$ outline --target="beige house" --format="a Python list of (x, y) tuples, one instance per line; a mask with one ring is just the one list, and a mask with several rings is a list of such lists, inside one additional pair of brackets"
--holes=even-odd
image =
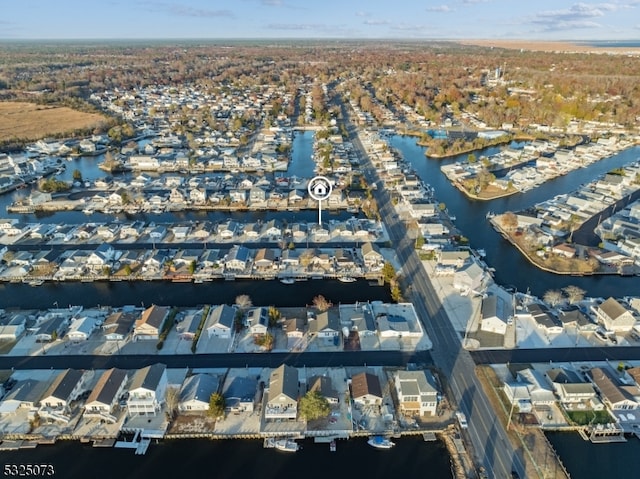
[(154, 305), (145, 310), (135, 324), (134, 331), (134, 336), (135, 340), (158, 340), (160, 332), (171, 308)]
[(270, 378), (265, 411), (265, 420), (278, 420), (282, 419), (293, 420), (297, 419), (297, 405), (299, 385), (298, 382), (298, 369), (284, 364), (272, 371)]
[(351, 382), (351, 391), (354, 402), (362, 406), (381, 405), (383, 397), (380, 382), (376, 375), (364, 372), (353, 376)]
[(599, 305), (599, 306), (591, 307), (599, 322), (603, 324), (606, 329), (612, 331), (619, 331), (623, 332), (630, 331), (636, 323), (636, 319), (631, 311), (628, 310), (615, 299), (611, 297)]

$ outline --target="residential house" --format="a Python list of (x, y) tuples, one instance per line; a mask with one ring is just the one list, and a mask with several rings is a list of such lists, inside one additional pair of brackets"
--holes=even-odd
[(615, 299), (611, 297), (598, 306), (592, 306), (592, 310), (595, 314), (598, 320), (607, 330), (612, 331), (626, 332), (631, 330), (636, 323), (636, 319), (632, 312), (626, 308)]
[(102, 419), (112, 423), (117, 420), (113, 414), (119, 400), (123, 395), (128, 377), (126, 371), (117, 368), (113, 368), (103, 372), (87, 399), (84, 406), (84, 416), (89, 417), (94, 417)]
[(349, 271), (353, 270), (356, 266), (351, 250), (342, 248), (336, 248), (334, 251), (334, 256), (335, 266), (337, 271)]
[(36, 333), (36, 341), (43, 342), (51, 342), (63, 336), (69, 323), (70, 317), (69, 315), (57, 315), (50, 319), (47, 318), (46, 322), (40, 327)]
[(149, 237), (152, 242), (159, 242), (163, 240), (167, 236), (168, 232), (167, 228), (166, 227), (162, 225), (158, 225), (153, 228), (149, 231)]
[(68, 369), (58, 374), (41, 398), (38, 413), (41, 418), (48, 419), (59, 420), (63, 422), (68, 422), (68, 416), (70, 412), (70, 403), (78, 398), (85, 390), (85, 375), (83, 371), (72, 369)]
[(262, 203), (266, 201), (266, 193), (264, 189), (260, 187), (255, 186), (249, 190), (249, 202), (253, 204), (254, 203)]
[(495, 294), (491, 294), (482, 300), (481, 313), (481, 330), (498, 334), (504, 335), (506, 332), (510, 310), (504, 299)]
[(597, 328), (597, 324), (593, 322), (582, 312), (578, 306), (572, 305), (560, 309), (558, 318), (565, 328), (569, 326), (575, 328), (579, 331), (595, 331)]
[(332, 342), (337, 340), (340, 334), (341, 328), (339, 313), (333, 309), (331, 309), (326, 311), (320, 312), (313, 318), (309, 318), (309, 332), (317, 337), (317, 338)]
[(552, 386), (553, 390), (565, 409), (583, 409), (592, 405), (593, 401), (596, 397), (596, 393), (592, 384), (583, 381), (579, 374), (568, 368), (561, 367), (548, 370), (545, 374)]
[(282, 328), (286, 335), (287, 339), (287, 350), (299, 350), (303, 348), (305, 338), (307, 331), (307, 325), (306, 318), (301, 318), (295, 317), (293, 318), (285, 319), (282, 324)]
[(158, 340), (164, 323), (170, 312), (170, 308), (156, 305), (152, 305), (152, 306), (144, 310), (138, 320), (136, 320), (134, 330), (134, 340)]
[(176, 326), (177, 331), (180, 339), (188, 341), (192, 341), (195, 337), (201, 322), (203, 310), (196, 311), (191, 311), (183, 316)]
[(295, 420), (297, 416), (297, 403), (299, 394), (298, 371), (296, 368), (284, 364), (272, 371), (270, 377), (265, 410), (264, 413), (265, 420), (283, 420), (281, 419)]
[(384, 258), (375, 244), (369, 242), (365, 242), (361, 247), (361, 253), (364, 263), (365, 267), (369, 269), (376, 269), (379, 267), (381, 267), (384, 262)]
[(200, 262), (204, 268), (215, 268), (219, 267), (220, 263), (220, 250), (216, 249), (206, 249), (202, 254), (199, 259)]
[(236, 413), (249, 412), (253, 412), (255, 404), (258, 385), (258, 381), (253, 377), (236, 376), (228, 378), (223, 387), (222, 394), (225, 400), (225, 409), (229, 412)]
[(246, 318), (246, 323), (248, 327), (251, 334), (255, 336), (261, 335), (265, 335), (267, 333), (269, 325), (269, 318), (268, 309), (264, 307), (258, 307), (250, 309), (247, 313)]
[(378, 376), (367, 372), (363, 372), (353, 376), (351, 382), (351, 395), (355, 403), (361, 406), (381, 406), (383, 398), (382, 390)]
[(97, 327), (97, 323), (96, 318), (89, 316), (73, 319), (67, 331), (66, 337), (72, 342), (86, 341)]
[(370, 306), (365, 303), (357, 303), (354, 305), (339, 305), (340, 322), (343, 326), (348, 324), (350, 331), (355, 332), (361, 337), (366, 336), (373, 336), (376, 332), (376, 324)]
[(282, 234), (282, 229), (280, 221), (273, 219), (264, 223), (262, 230), (262, 235), (265, 237), (280, 237)]
[(281, 254), (280, 263), (280, 268), (282, 269), (293, 268), (298, 266), (300, 262), (300, 251), (294, 250), (285, 249)]
[(430, 371), (398, 371), (394, 377), (394, 381), (400, 409), (403, 414), (410, 416), (416, 415), (423, 416), (428, 415), (435, 416), (438, 402), (438, 392), (434, 378)]
[(234, 245), (227, 254), (225, 258), (225, 269), (233, 271), (244, 271), (248, 265), (250, 258), (250, 250), (244, 246), (240, 245)]
[(275, 251), (270, 248), (261, 248), (257, 250), (254, 260), (254, 266), (259, 269), (271, 269), (274, 267), (275, 259)]
[(237, 311), (234, 307), (226, 305), (221, 305), (210, 308), (204, 327), (208, 338), (217, 337), (225, 339), (231, 338), (234, 330), (234, 323)]
[(16, 340), (25, 330), (27, 318), (25, 314), (19, 313), (10, 314), (0, 314), (0, 340)]
[(106, 317), (102, 327), (106, 341), (123, 341), (129, 334), (131, 332), (135, 322), (139, 315), (133, 308), (124, 309), (113, 313)]
[(485, 277), (484, 269), (475, 261), (471, 261), (470, 263), (455, 271), (453, 278), (453, 287), (461, 291), (480, 291)]
[(331, 377), (323, 375), (319, 376), (314, 376), (309, 379), (308, 384), (308, 392), (317, 392), (329, 402), (329, 404), (335, 405), (339, 403), (339, 395), (336, 390), (332, 387)]
[(440, 250), (438, 254), (438, 264), (442, 266), (449, 266), (457, 268), (462, 267), (467, 260), (468, 260), (470, 256), (469, 251), (464, 250), (460, 251), (444, 251)]
[(562, 323), (554, 316), (544, 304), (536, 303), (532, 303), (527, 305), (528, 312), (536, 323), (538, 328), (543, 329), (548, 334), (559, 334), (564, 331)]
[(48, 382), (29, 378), (24, 380), (17, 381), (10, 390), (5, 395), (0, 402), (0, 417), (3, 417), (14, 414), (19, 410), (25, 410), (29, 411), (29, 418), (32, 420), (36, 412), (36, 406), (46, 391), (48, 386)]
[(165, 395), (168, 382), (167, 378), (166, 365), (159, 363), (154, 364), (135, 371), (129, 390), (129, 395), (127, 401), (127, 408), (129, 416), (138, 415), (154, 416), (159, 413), (165, 401)]
[(178, 408), (181, 412), (198, 411), (208, 411), (210, 399), (212, 394), (218, 392), (220, 382), (218, 377), (208, 374), (194, 374), (186, 379), (180, 390), (180, 398)]
[(635, 385), (629, 385), (621, 383), (616, 373), (606, 367), (601, 368), (597, 367), (591, 369), (588, 373), (590, 378), (600, 395), (601, 400), (607, 407), (610, 411), (621, 410), (634, 410), (640, 408), (640, 388)]
[(201, 205), (206, 203), (207, 199), (207, 193), (206, 189), (200, 187), (198, 188), (192, 188), (189, 192), (189, 198), (192, 203), (196, 205)]

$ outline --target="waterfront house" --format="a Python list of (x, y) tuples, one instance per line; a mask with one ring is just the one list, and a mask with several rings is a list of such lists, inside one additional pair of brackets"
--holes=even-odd
[(25, 410), (29, 411), (29, 420), (33, 419), (37, 410), (37, 405), (47, 389), (49, 383), (46, 381), (41, 381), (29, 378), (24, 380), (17, 381), (10, 390), (4, 396), (0, 402), (0, 417), (3, 417), (14, 414), (20, 410)]
[(438, 402), (438, 392), (436, 386), (435, 380), (430, 371), (398, 371), (394, 376), (394, 380), (400, 411), (404, 414), (410, 416), (416, 415), (423, 416), (428, 415), (435, 416)]
[(308, 229), (306, 223), (296, 223), (290, 227), (291, 234), (294, 242), (301, 242), (306, 238)]
[(87, 257), (86, 264), (93, 269), (99, 269), (103, 267), (111, 264), (114, 260), (116, 256), (116, 252), (114, 248), (107, 243), (103, 243), (99, 246)]
[(279, 220), (272, 219), (264, 223), (261, 233), (263, 237), (271, 237), (269, 238), (280, 237), (282, 234), (282, 230)]
[(127, 408), (129, 416), (137, 415), (154, 416), (159, 413), (165, 401), (165, 395), (168, 382), (167, 378), (166, 365), (159, 363), (154, 364), (143, 368), (136, 371), (132, 379), (129, 389), (129, 395), (127, 401)]
[(267, 308), (263, 307), (257, 307), (251, 309), (247, 312), (246, 319), (246, 324), (248, 327), (251, 334), (255, 336), (265, 335), (267, 333), (269, 325), (269, 316)]
[(232, 413), (253, 412), (254, 408), (258, 386), (258, 380), (253, 376), (247, 377), (235, 376), (227, 379), (222, 390), (222, 394), (225, 400), (225, 410)]
[(124, 309), (113, 313), (106, 318), (102, 326), (104, 332), (104, 336), (107, 341), (123, 341), (129, 334), (131, 332), (135, 322), (139, 315), (131, 308)]
[(192, 203), (196, 205), (201, 205), (206, 203), (207, 199), (207, 190), (201, 187), (197, 188), (192, 188), (189, 192), (189, 198)]
[(621, 383), (618, 374), (606, 367), (601, 368), (597, 367), (592, 369), (587, 373), (600, 395), (601, 400), (607, 407), (610, 411), (621, 410), (633, 410), (640, 407), (640, 388), (635, 385), (625, 384)]
[(546, 305), (538, 303), (531, 303), (527, 305), (527, 310), (532, 318), (535, 322), (538, 328), (543, 329), (548, 334), (558, 334), (563, 332), (564, 330), (562, 323), (550, 312)]
[(339, 337), (341, 328), (339, 313), (333, 308), (329, 310), (320, 312), (314, 317), (309, 318), (309, 332), (318, 338), (328, 342), (333, 342)]
[(25, 314), (17, 312), (19, 313), (0, 314), (0, 340), (10, 340), (15, 341), (25, 330), (27, 318)]
[(598, 321), (609, 331), (626, 332), (630, 331), (636, 323), (636, 319), (632, 311), (627, 309), (614, 298), (610, 297), (601, 304), (591, 307)]
[(38, 415), (44, 419), (58, 420), (64, 422), (68, 422), (70, 411), (70, 403), (78, 398), (85, 390), (85, 372), (73, 369), (67, 369), (57, 375), (54, 380), (44, 393), (39, 403)]
[(190, 225), (181, 224), (179, 225), (175, 225), (170, 228), (176, 241), (185, 241), (190, 233), (191, 229)]
[(221, 224), (218, 229), (218, 233), (222, 239), (230, 239), (234, 237), (239, 232), (240, 228), (239, 224), (235, 220), (230, 220), (225, 223)]
[(168, 316), (171, 308), (154, 305), (152, 306), (144, 310), (138, 320), (136, 320), (134, 330), (134, 340), (158, 340), (164, 323)]
[(485, 271), (477, 262), (472, 260), (470, 263), (455, 271), (453, 278), (453, 287), (461, 291), (480, 291), (482, 287), (485, 276)]
[(260, 187), (255, 186), (249, 190), (249, 200), (251, 204), (262, 203), (266, 201), (266, 193), (264, 189)]
[(209, 402), (212, 394), (218, 392), (220, 382), (218, 377), (207, 374), (194, 374), (186, 379), (180, 390), (180, 397), (178, 407), (179, 411), (184, 412), (196, 411), (200, 412), (209, 410)]
[(113, 368), (103, 372), (87, 399), (84, 406), (84, 417), (97, 418), (112, 423), (116, 422), (116, 418), (113, 414), (118, 402), (123, 395), (128, 377), (126, 371), (117, 368)]
[(348, 271), (354, 269), (356, 266), (356, 264), (353, 256), (351, 250), (342, 248), (336, 248), (334, 251), (334, 259), (337, 271)]
[(332, 405), (337, 405), (339, 402), (339, 395), (332, 385), (331, 378), (330, 376), (323, 375), (319, 376), (314, 376), (309, 379), (308, 384), (308, 392), (317, 392), (323, 397)]
[(158, 225), (150, 230), (148, 234), (150, 239), (153, 243), (162, 241), (167, 235), (168, 231), (166, 227), (162, 225)]
[(437, 260), (439, 265), (447, 267), (448, 266), (457, 268), (462, 267), (469, 258), (469, 251), (464, 250), (462, 251), (444, 251), (440, 250), (438, 254)]
[(67, 331), (66, 337), (71, 341), (75, 342), (86, 341), (97, 327), (97, 322), (96, 318), (89, 316), (73, 319)]
[(282, 324), (282, 328), (287, 337), (287, 349), (290, 350), (298, 349), (302, 346), (302, 342), (307, 332), (307, 323), (306, 318), (295, 317), (293, 318), (285, 319)]
[(215, 268), (219, 267), (220, 263), (220, 250), (216, 249), (206, 249), (202, 254), (199, 259), (200, 262), (204, 268)]
[(227, 305), (220, 305), (215, 307), (210, 308), (204, 327), (208, 337), (217, 337), (227, 339), (232, 338), (234, 323), (237, 309)]
[(262, 248), (257, 250), (254, 260), (254, 266), (259, 269), (271, 269), (274, 267), (275, 259), (275, 251), (270, 248)]
[(367, 372), (362, 372), (353, 376), (351, 380), (351, 395), (355, 403), (360, 406), (381, 406), (383, 398), (382, 390), (378, 376)]
[(227, 254), (225, 258), (225, 269), (233, 271), (244, 271), (246, 268), (250, 258), (250, 250), (244, 246), (240, 245), (234, 245)]
[(589, 319), (580, 309), (577, 305), (570, 305), (560, 309), (558, 319), (560, 320), (564, 327), (570, 326), (575, 328), (579, 331), (585, 332), (590, 331), (595, 331), (597, 328), (597, 324)]
[(36, 341), (41, 342), (51, 342), (63, 336), (69, 323), (70, 315), (56, 315), (51, 318), (45, 317), (46, 322), (40, 326), (35, 335)]
[(481, 313), (481, 319), (480, 330), (505, 335), (508, 322), (510, 308), (504, 299), (495, 294), (491, 294), (482, 300)]
[(563, 256), (566, 258), (574, 258), (576, 255), (576, 249), (573, 247), (565, 243), (555, 244), (551, 249), (551, 252), (558, 255)]
[(120, 231), (120, 235), (123, 237), (128, 237), (137, 238), (144, 232), (145, 224), (143, 221), (135, 221), (131, 223), (123, 226)]
[(568, 368), (561, 367), (548, 370), (545, 374), (551, 384), (554, 391), (564, 408), (570, 410), (583, 409), (592, 407), (593, 402), (596, 397), (595, 389), (591, 383), (584, 382), (578, 373)]
[(299, 266), (300, 261), (300, 251), (294, 250), (285, 249), (281, 254), (280, 265), (281, 269), (291, 268)]
[(367, 336), (373, 336), (376, 332), (376, 324), (371, 309), (367, 303), (357, 303), (354, 305), (339, 305), (340, 322), (343, 326), (347, 324), (351, 332), (356, 332), (360, 337)]
[(266, 400), (266, 406), (264, 412), (264, 416), (265, 420), (295, 420), (297, 417), (297, 404), (299, 393), (298, 370), (283, 363), (281, 366), (272, 371), (270, 376)]
[(361, 254), (366, 268), (373, 270), (381, 267), (384, 261), (384, 257), (382, 255), (379, 251), (378, 246), (369, 242), (365, 242), (361, 247)]
[(197, 331), (202, 319), (202, 309), (197, 311), (191, 311), (183, 317), (181, 319), (176, 326), (176, 331), (178, 332), (180, 340), (192, 341), (195, 337)]

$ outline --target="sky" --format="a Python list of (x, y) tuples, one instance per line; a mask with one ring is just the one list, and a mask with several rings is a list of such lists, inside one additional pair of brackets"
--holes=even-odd
[(434, 39), (506, 39), (561, 40), (640, 40), (640, 0), (610, 0), (606, 2), (581, 2), (558, 0), (219, 0), (1, 0), (0, 5), (0, 40), (41, 39), (222, 39), (245, 38)]

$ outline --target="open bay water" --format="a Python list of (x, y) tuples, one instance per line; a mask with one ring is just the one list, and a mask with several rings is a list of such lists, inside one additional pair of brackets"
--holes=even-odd
[(364, 478), (368, 479), (419, 478), (448, 479), (452, 477), (448, 452), (441, 442), (424, 442), (420, 436), (394, 439), (396, 446), (389, 450), (378, 450), (366, 445), (366, 437), (337, 442), (337, 452), (330, 452), (328, 444), (315, 444), (309, 439), (301, 442), (303, 449), (295, 453), (287, 453), (264, 448), (260, 440), (217, 440), (191, 439), (162, 441), (151, 444), (145, 456), (136, 456), (131, 449), (96, 448), (73, 441), (61, 441), (54, 445), (41, 445), (34, 449), (0, 452), (0, 471), (7, 464), (53, 464), (56, 477), (67, 479), (154, 479), (169, 478), (192, 479), (284, 479), (294, 478), (315, 479), (341, 479)]

